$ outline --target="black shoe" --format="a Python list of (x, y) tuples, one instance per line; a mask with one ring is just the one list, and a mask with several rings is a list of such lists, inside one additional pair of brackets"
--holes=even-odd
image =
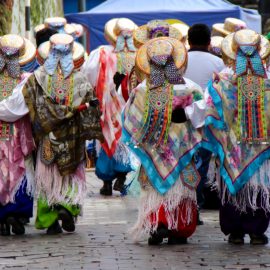
[(59, 234), (63, 232), (61, 227), (58, 221), (55, 221), (47, 230), (47, 234), (50, 235), (55, 235)]
[(152, 235), (148, 238), (148, 245), (158, 245), (162, 243), (164, 238), (167, 238), (168, 236), (168, 229), (164, 227), (159, 227), (158, 226), (157, 231), (156, 231), (150, 234)]
[(239, 245), (244, 244), (244, 235), (240, 233), (232, 233), (230, 235), (229, 234), (228, 243), (235, 244), (235, 245)]
[(254, 234), (250, 234), (250, 244), (255, 245), (264, 245), (268, 244), (268, 237), (264, 234), (258, 235)]
[(197, 225), (199, 226), (200, 225), (204, 225), (204, 223), (200, 218), (200, 213), (198, 209), (197, 212)]
[(0, 224), (0, 229), (2, 237), (3, 236), (9, 236), (10, 234), (10, 225), (6, 223), (5, 224), (4, 222)]
[(112, 194), (112, 182), (104, 181), (103, 187), (100, 189), (100, 194), (106, 196), (111, 196)]
[(168, 237), (168, 245), (174, 245), (187, 244), (187, 238), (183, 237), (175, 237), (172, 236)]
[(20, 217), (19, 220), (23, 225), (29, 224), (30, 222), (30, 218), (22, 217)]
[(20, 220), (12, 216), (10, 216), (6, 219), (6, 223), (12, 227), (12, 233), (13, 233), (17, 235), (23, 235), (25, 233), (25, 229), (23, 224), (20, 221)]
[(117, 191), (121, 192), (123, 190), (124, 186), (124, 185), (126, 178), (127, 173), (119, 173), (117, 177), (117, 179), (114, 184), (113, 188), (116, 192)]
[(65, 231), (70, 232), (74, 232), (75, 230), (75, 222), (73, 217), (69, 212), (69, 211), (64, 208), (61, 208), (58, 212), (58, 219), (62, 221), (62, 227)]

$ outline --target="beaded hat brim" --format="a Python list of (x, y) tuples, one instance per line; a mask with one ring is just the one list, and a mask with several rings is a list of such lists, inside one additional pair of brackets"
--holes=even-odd
[(186, 66), (187, 60), (187, 52), (184, 44), (180, 41), (176, 39), (168, 37), (158, 37), (160, 38), (155, 38), (150, 40), (140, 47), (137, 53), (135, 63), (136, 61), (136, 71), (137, 73), (141, 73), (139, 77), (143, 77), (143, 74), (147, 76), (151, 75), (150, 74), (150, 64), (148, 55), (147, 51), (149, 45), (150, 46), (152, 42), (154, 42), (158, 40), (165, 40), (169, 42), (170, 42), (173, 47), (173, 50), (172, 55), (177, 69), (180, 69)]
[[(82, 66), (79, 64), (83, 64), (84, 61), (85, 51), (83, 47), (80, 43), (76, 42), (74, 42), (73, 45), (72, 55), (75, 67), (77, 67)], [(50, 41), (49, 41), (42, 43), (38, 48), (38, 56), (37, 56), (39, 64), (43, 64), (44, 62), (47, 58), (49, 54), (51, 45)]]
[[(234, 44), (234, 34), (236, 33), (232, 33), (227, 36), (224, 39), (221, 44), (222, 54), (225, 59), (227, 58), (228, 60), (235, 61), (236, 59), (236, 55), (237, 53)], [(260, 56), (263, 60), (267, 58), (270, 54), (270, 44), (269, 42), (264, 36), (260, 35), (260, 43), (258, 47), (259, 49), (259, 54)], [(243, 34), (244, 36), (245, 32), (251, 32), (251, 30), (239, 30), (243, 32)], [(253, 31), (253, 32), (257, 34), (257, 33)]]
[[(2, 36), (6, 39), (12, 38), (12, 43), (16, 44), (16, 42), (17, 40), (19, 44), (22, 40), (23, 38), (24, 42), (22, 49), (20, 50), (19, 61), (20, 66), (23, 66), (33, 61), (36, 56), (36, 48), (34, 44), (29, 40), (18, 35), (9, 34), (9, 35)], [(7, 42), (8, 44), (8, 39)]]
[[(115, 45), (117, 40), (117, 36), (114, 30), (115, 30), (116, 25), (118, 20), (120, 19), (121, 21), (121, 18), (115, 18), (110, 20), (105, 24), (104, 31), (104, 35), (106, 39), (110, 44), (114, 46)], [(133, 28), (129, 30), (133, 31), (139, 27), (135, 24), (135, 23), (130, 20), (130, 23), (134, 25), (130, 27)]]
[[(144, 44), (150, 40), (149, 36), (148, 35), (148, 26), (146, 25), (142, 25), (135, 30), (133, 34), (134, 44), (137, 48), (139, 48)], [(182, 36), (183, 37), (180, 31), (174, 27), (173, 26), (169, 26), (169, 37), (172, 38), (179, 40), (182, 40)]]
[(231, 34), (231, 32), (226, 30), (224, 27), (225, 24), (223, 23), (215, 23), (217, 24), (213, 24), (212, 28), (215, 33), (217, 32), (218, 33), (222, 34), (224, 37), (230, 34)]

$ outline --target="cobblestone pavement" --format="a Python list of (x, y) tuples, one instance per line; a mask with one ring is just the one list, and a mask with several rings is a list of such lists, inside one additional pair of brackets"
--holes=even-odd
[(244, 270), (253, 269), (270, 269), (270, 246), (249, 246), (249, 238), (245, 238), (246, 244), (242, 246), (234, 246), (227, 244), (226, 238), (219, 230), (217, 211), (204, 211), (201, 215), (206, 224), (198, 227), (195, 233), (189, 240), (189, 245), (169, 246), (165, 243), (156, 247), (149, 247), (145, 241), (135, 244), (126, 232), (135, 221), (137, 213), (136, 209), (137, 201), (133, 198), (122, 198), (117, 194), (110, 198), (101, 197), (98, 193), (101, 183), (94, 177), (93, 173), (88, 173), (88, 181), (89, 191), (84, 210), (84, 215), (79, 219), (76, 232), (72, 234), (65, 234), (58, 236), (48, 236), (42, 231), (35, 230), (33, 226), (33, 220), (27, 228), (27, 235), (18, 237), (0, 237), (0, 269), (16, 269), (20, 270), (29, 269), (93, 269), (112, 270), (117, 269), (121, 270), (136, 269), (163, 269), (177, 270), (189, 269), (193, 270), (202, 269), (213, 269), (217, 270), (224, 269), (240, 269)]

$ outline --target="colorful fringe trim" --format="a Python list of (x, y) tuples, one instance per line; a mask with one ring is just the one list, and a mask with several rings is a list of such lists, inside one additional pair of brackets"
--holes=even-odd
[(153, 144), (158, 147), (161, 143), (166, 144), (168, 139), (168, 135), (171, 122), (172, 109), (173, 93), (173, 85), (167, 83), (162, 86), (154, 89), (150, 89), (148, 83), (147, 85), (144, 116), (144, 125), (142, 129), (137, 133), (141, 134), (139, 139), (139, 143), (148, 143)]
[(264, 78), (256, 76), (250, 75), (246, 75), (238, 78), (238, 127), (237, 129), (238, 141), (250, 143), (262, 143), (267, 142), (267, 129), (265, 111), (264, 105), (265, 103), (265, 95)]

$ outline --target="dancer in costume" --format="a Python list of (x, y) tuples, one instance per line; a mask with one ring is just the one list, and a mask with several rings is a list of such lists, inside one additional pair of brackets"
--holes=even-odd
[[(21, 106), (30, 113), (35, 138), (38, 148), (36, 164), (35, 183), (36, 194), (39, 199), (37, 211), (36, 228), (41, 229), (47, 229), (48, 234), (62, 233), (62, 229), (71, 232), (75, 230), (74, 218), (80, 213), (80, 205), (83, 200), (86, 189), (84, 165), (85, 139), (102, 138), (101, 128), (99, 122), (100, 115), (97, 101), (94, 97), (91, 86), (79, 70), (84, 61), (84, 50), (82, 46), (75, 42), (71, 36), (66, 34), (56, 34), (51, 37), (49, 42), (42, 43), (38, 50), (38, 58), (41, 66), (27, 81), (22, 92), (20, 91), (12, 98), (21, 100), (23, 94), (25, 102), (21, 102)], [(62, 227), (60, 227), (58, 220), (62, 220)]]
[[(178, 24), (169, 24), (172, 22), (181, 22), (176, 20), (172, 20), (150, 20), (147, 24), (139, 26), (138, 28), (134, 30), (133, 36), (134, 40), (134, 44), (136, 47), (138, 49), (148, 41), (155, 38), (160, 37), (168, 37), (177, 39), (177, 40), (185, 42), (185, 37), (180, 30), (181, 30), (182, 24), (178, 27)], [(128, 189), (128, 194), (136, 194), (136, 197), (140, 192), (140, 185), (138, 181), (138, 177), (140, 169), (140, 165), (136, 171), (135, 178), (132, 179), (133, 182), (127, 183)], [(140, 78), (140, 73), (136, 72), (136, 68), (135, 65), (130, 73), (129, 80), (130, 89), (134, 89), (141, 83), (144, 78)], [(184, 27), (184, 35), (185, 33), (185, 25)]]
[(121, 113), (125, 103), (129, 96), (129, 75), (134, 65), (135, 61), (136, 49), (133, 43), (132, 33), (137, 27), (130, 19), (122, 18), (109, 20), (105, 26), (105, 37), (112, 45), (101, 46), (97, 50), (92, 51), (85, 65), (83, 70), (89, 81), (95, 88), (97, 97), (100, 103), (102, 114), (101, 119), (101, 123), (104, 141), (101, 145), (101, 149), (96, 164), (96, 174), (103, 182), (103, 186), (100, 190), (100, 194), (109, 196), (112, 195), (112, 182), (116, 178), (113, 189), (122, 192), (127, 173), (132, 170), (129, 149), (120, 141), (122, 128)]
[(19, 99), (13, 99), (13, 94), (21, 91), (26, 79), (31, 75), (24, 71), (31, 71), (36, 61), (35, 56), (36, 50), (34, 45), (28, 40), (16, 35), (5, 35), (0, 38), (0, 86), (1, 90), (0, 129), (0, 146), (1, 158), (0, 162), (1, 166), (0, 181), (0, 213), (1, 235), (10, 235), (10, 231), (12, 226), (12, 232), (19, 235), (25, 233), (24, 221), (32, 217), (33, 209), (33, 196), (34, 173), (32, 159), (32, 152), (35, 148), (27, 109), (22, 106), (23, 98)]
[(197, 129), (203, 125), (205, 105), (201, 88), (190, 80), (181, 77), (186, 67), (187, 55), (185, 47), (179, 40), (167, 37), (163, 37), (150, 40), (138, 49), (136, 60), (136, 69), (140, 72), (139, 77), (146, 78), (132, 93), (124, 111), (123, 139), (140, 159), (142, 166), (139, 177), (142, 190), (138, 220), (133, 230), (136, 239), (145, 234), (151, 235), (148, 241), (149, 245), (154, 245), (162, 243), (163, 239), (168, 237), (168, 244), (177, 244), (186, 243), (188, 238), (195, 231), (197, 220), (196, 188), (200, 178), (195, 167), (193, 156), (201, 143), (201, 135)]
[(249, 234), (251, 244), (266, 244), (268, 240), (265, 234), (269, 224), (269, 216), (270, 206), (269, 202), (270, 174), (270, 141), (269, 137), (270, 131), (270, 110), (268, 104), (270, 100), (270, 89), (264, 64), (270, 53), (270, 45), (266, 38), (251, 30), (241, 30), (227, 36), (222, 43), (222, 51), (224, 60), (230, 68), (215, 76), (206, 93), (207, 106), (204, 148), (214, 152), (217, 157), (218, 171), (216, 178), (220, 189), (222, 204), (220, 211), (220, 220), (221, 230), (225, 235), (229, 235), (228, 242), (236, 244), (243, 244), (245, 234)]
[(84, 50), (82, 46), (74, 41), (70, 35), (64, 34), (55, 34), (46, 42), (40, 45), (38, 51), (38, 59), (43, 66), (37, 70), (27, 83), (29, 87), (24, 89), (23, 93), (28, 107), (35, 132), (35, 136), (38, 146), (38, 153), (36, 169), (36, 192), (39, 199), (37, 213), (36, 228), (41, 229), (48, 228), (47, 233), (51, 234), (61, 232), (58, 220), (62, 220), (62, 228), (69, 232), (75, 230), (74, 219), (80, 213), (80, 209), (86, 190), (84, 163), (85, 139), (102, 138), (99, 120), (100, 115), (91, 86), (79, 69), (84, 62)]

